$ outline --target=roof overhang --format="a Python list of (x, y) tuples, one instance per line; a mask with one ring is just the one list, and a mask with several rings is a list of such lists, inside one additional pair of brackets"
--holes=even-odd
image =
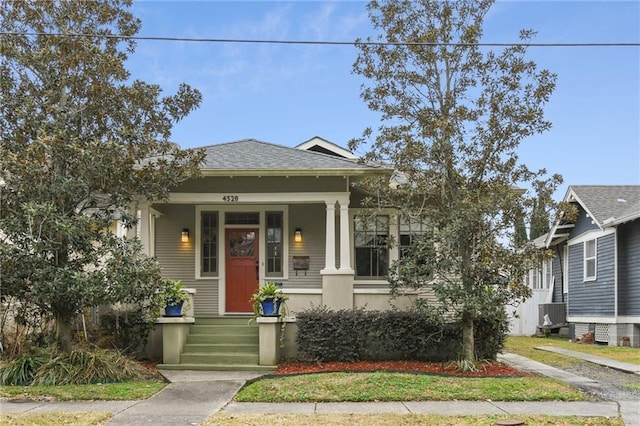
[(200, 170), (203, 177), (217, 176), (234, 177), (246, 176), (253, 177), (259, 177), (272, 176), (277, 177), (308, 176), (316, 177), (325, 176), (376, 176), (391, 175), (394, 169), (384, 168), (372, 168), (370, 169), (296, 169), (284, 170), (262, 169), (218, 169)]
[(606, 228), (612, 227), (631, 221), (636, 220), (640, 218), (640, 212), (635, 212), (633, 213), (622, 217), (615, 219), (617, 218), (612, 217), (603, 221), (603, 227)]

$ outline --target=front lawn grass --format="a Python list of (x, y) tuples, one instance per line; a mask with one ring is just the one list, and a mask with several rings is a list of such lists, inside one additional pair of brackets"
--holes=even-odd
[(21, 399), (40, 400), (44, 398), (52, 398), (59, 401), (84, 400), (130, 400), (147, 399), (165, 387), (167, 383), (157, 380), (139, 380), (133, 381), (114, 383), (78, 385), (69, 385), (47, 386), (42, 385), (22, 386), (7, 385), (0, 387), (0, 397), (11, 399)]
[(13, 414), (4, 414), (0, 415), (0, 423), (9, 426), (31, 426), (35, 425), (42, 426), (89, 426), (104, 425), (108, 419), (112, 417), (112, 413), (102, 412), (54, 412), (50, 413), (35, 413)]
[(533, 337), (522, 337), (508, 336), (504, 351), (518, 354), (552, 366), (560, 367), (567, 364), (565, 363), (586, 362), (561, 355), (535, 349), (535, 347), (542, 346), (552, 346), (590, 354), (621, 361), (640, 365), (640, 349), (636, 348), (624, 347), (608, 346), (593, 344), (585, 344), (570, 342), (566, 337), (547, 337), (543, 338)]
[(560, 400), (567, 401), (586, 400), (585, 395), (571, 387), (555, 380), (537, 376), (523, 377), (487, 377), (483, 378), (451, 377), (432, 375), (385, 372), (374, 372), (370, 373), (325, 373), (269, 378), (259, 380), (246, 386), (236, 395), (235, 400), (241, 402), (327, 402), (350, 401), (360, 402), (369, 401), (421, 401), (436, 400), (440, 401), (461, 400), (538, 401)]
[(364, 415), (334, 414), (329, 415), (307, 414), (261, 414), (257, 415), (249, 414), (226, 414), (218, 413), (207, 420), (202, 426), (260, 426), (274, 424), (285, 426), (298, 426), (303, 425), (326, 426), (342, 425), (349, 426), (416, 426), (420, 425), (441, 426), (462, 426), (466, 425), (493, 426), (500, 419), (512, 419), (516, 418), (524, 421), (526, 425), (581, 426), (587, 425), (594, 426), (624, 426), (623, 421), (619, 418), (566, 416), (526, 415), (489, 415), (467, 416), (424, 415), (406, 414), (386, 414)]

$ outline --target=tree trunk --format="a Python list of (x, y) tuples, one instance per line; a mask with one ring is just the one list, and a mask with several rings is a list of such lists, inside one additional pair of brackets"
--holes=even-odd
[(57, 345), (59, 350), (65, 353), (71, 353), (73, 345), (72, 338), (72, 323), (73, 317), (70, 317), (59, 314), (55, 316), (56, 328), (56, 339)]
[(476, 362), (475, 352), (474, 331), (474, 323), (472, 318), (468, 315), (463, 315), (462, 334), (462, 360), (474, 363)]

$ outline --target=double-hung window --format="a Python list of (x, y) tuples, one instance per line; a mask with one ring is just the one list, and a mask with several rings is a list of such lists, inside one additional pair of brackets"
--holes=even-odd
[(355, 251), (355, 262), (356, 278), (363, 279), (374, 279), (379, 280), (386, 279), (389, 263), (389, 250), (388, 246), (389, 228), (389, 216), (383, 215), (359, 215), (355, 217), (354, 225)]
[(597, 264), (597, 239), (593, 239), (585, 242), (584, 245), (584, 281), (591, 281), (596, 280)]
[(399, 220), (399, 257), (402, 258), (408, 254), (417, 240), (425, 235), (427, 231), (427, 222), (426, 218), (413, 218), (405, 216), (401, 216)]

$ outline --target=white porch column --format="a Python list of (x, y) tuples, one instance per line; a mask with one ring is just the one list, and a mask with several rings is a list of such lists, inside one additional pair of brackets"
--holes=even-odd
[(143, 252), (147, 255), (151, 255), (150, 234), (150, 230), (151, 226), (150, 219), (150, 209), (148, 203), (141, 203), (139, 207), (138, 214), (137, 235), (141, 242), (143, 248)]
[[(326, 243), (326, 253), (325, 268), (321, 271), (323, 283), (322, 300), (322, 304), (332, 309), (353, 309), (353, 283), (354, 273), (351, 267), (350, 257), (348, 207), (349, 202), (348, 195), (343, 195), (326, 201), (327, 206)], [(336, 253), (335, 218), (335, 204), (339, 202), (340, 224), (340, 270), (336, 269), (335, 260)]]
[(326, 226), (325, 249), (325, 268), (321, 270), (321, 274), (336, 273), (335, 256), (335, 200), (326, 200)]
[(340, 272), (352, 274), (354, 272), (351, 266), (351, 251), (350, 244), (351, 240), (350, 236), (349, 215), (349, 199), (345, 200), (339, 200), (340, 212)]

